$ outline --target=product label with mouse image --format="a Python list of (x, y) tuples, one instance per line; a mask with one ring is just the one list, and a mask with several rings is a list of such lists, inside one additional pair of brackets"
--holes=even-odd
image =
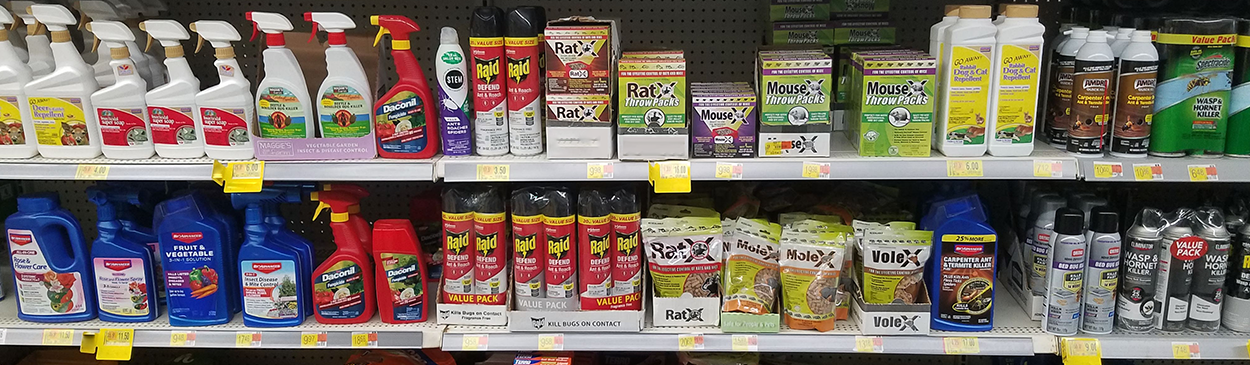
[(937, 287), (932, 289), (938, 291), (938, 302), (932, 304), (938, 306), (938, 320), (966, 325), (987, 325), (991, 323), (992, 317), (994, 267), (996, 235), (990, 234), (981, 235), (973, 234), (945, 234), (940, 237), (942, 250), (937, 270), (939, 277)]
[(259, 95), (256, 108), (260, 135), (261, 138), (307, 138), (307, 128), (305, 112), (299, 99), (289, 90), (283, 87), (275, 86), (269, 86), (256, 91)]

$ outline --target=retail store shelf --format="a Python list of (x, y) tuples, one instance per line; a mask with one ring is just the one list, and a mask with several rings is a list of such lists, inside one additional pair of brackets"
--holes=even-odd
[(648, 177), (648, 164), (644, 162), (624, 162), (617, 160), (548, 160), (545, 154), (531, 156), (486, 156), (442, 157), (438, 164), (438, 175), (448, 182), (505, 181), (556, 182), (587, 181), (646, 181)]
[[(191, 159), (173, 159), (157, 158), (141, 160), (118, 160), (102, 158), (90, 159), (50, 159), (38, 157), (32, 159), (0, 160), (0, 179), (33, 180), (211, 180), (212, 160), (207, 158)], [(319, 180), (372, 181), (434, 181), (435, 160), (412, 160), (375, 159), (355, 161), (342, 160), (320, 161), (267, 161), (264, 178), (271, 181)]]
[[(1112, 156), (1097, 158), (1078, 158), (1081, 175), (1086, 181), (1108, 182), (1250, 182), (1250, 159), (1224, 157), (1216, 158), (1185, 157), (1179, 158), (1168, 158), (1151, 156), (1144, 158), (1120, 158)], [(1038, 146), (1040, 148), (1059, 151), (1051, 148)]]
[(1081, 336), (1076, 337), (1095, 338), (1099, 340), (1103, 358), (1110, 359), (1152, 359), (1199, 358), (1206, 360), (1215, 360), (1224, 359), (1243, 360), (1250, 359), (1247, 346), (1250, 335), (1222, 328), (1216, 332), (1201, 332), (1189, 331), (1175, 332), (1153, 331), (1145, 333), (1127, 333), (1119, 330), (1107, 335)]

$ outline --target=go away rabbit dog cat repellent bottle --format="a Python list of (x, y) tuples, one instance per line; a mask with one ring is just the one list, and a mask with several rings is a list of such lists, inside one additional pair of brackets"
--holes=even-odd
[(27, 84), (26, 88), (40, 154), (48, 158), (93, 158), (99, 156), (101, 149), (100, 132), (90, 95), (99, 89), (94, 72), (82, 59), (77, 48), (72, 41), (68, 28), (78, 23), (76, 17), (64, 7), (59, 5), (37, 4), (30, 7), (30, 11), (39, 22), (46, 24), (51, 34), (53, 54), (56, 60), (56, 68), (49, 74), (38, 78)]
[[(8, 32), (0, 32), (0, 158), (29, 158), (37, 155), (36, 135), (25, 90), (25, 85), (32, 80), (32, 72), (28, 65), (20, 60), (14, 46), (8, 39)], [(0, 11), (0, 27), (6, 27), (10, 24), (14, 24), (15, 20), (8, 12)]]
[(315, 124), (310, 122), (316, 114), (307, 90), (307, 84), (299, 63), (291, 50), (285, 47), (284, 32), (293, 30), (293, 26), (286, 17), (278, 13), (248, 12), (245, 17), (254, 23), (253, 40), (257, 30), (265, 32), (266, 48), (262, 51), (265, 75), (258, 85), (256, 99), (257, 124), (260, 138), (316, 138)]
[(943, 31), (942, 59), (940, 63), (941, 91), (942, 95), (939, 99), (938, 116), (933, 140), (935, 148), (947, 156), (980, 156), (986, 153), (987, 126), (986, 119), (989, 109), (992, 60), (996, 30), (990, 18), (990, 5), (966, 5), (959, 8), (960, 19)]
[(254, 158), (251, 132), (253, 127), (255, 101), (252, 97), (250, 83), (243, 75), (230, 42), (239, 41), (241, 37), (235, 28), (228, 22), (212, 20), (202, 20), (190, 24), (190, 30), (199, 34), (197, 53), (204, 40), (208, 40), (215, 50), (216, 59), (214, 66), (220, 79), (219, 83), (196, 94), (195, 101), (200, 113), (207, 157), (215, 159), (241, 160)]
[(18, 302), (18, 319), (33, 322), (73, 322), (96, 318), (96, 301), (86, 241), (76, 218), (67, 210), (60, 207), (58, 194), (52, 193), (36, 193), (20, 196), (17, 200), (17, 211), (5, 220), (6, 235), (10, 252)]
[(375, 46), (384, 33), (392, 34), (391, 51), (399, 79), (390, 90), (375, 103), (375, 111), (376, 131), (380, 156), (386, 158), (420, 159), (433, 157), (440, 147), (438, 126), (438, 120), (431, 108), (435, 106), (433, 97), (422, 70), (415, 57), (410, 50), (409, 33), (419, 31), (419, 26), (408, 17), (391, 15), (376, 15), (371, 17), (371, 24), (379, 26), (379, 32), (374, 42)]
[(125, 41), (133, 41), (135, 35), (124, 23), (113, 21), (93, 21), (86, 26), (97, 38), (109, 47), (112, 60), (109, 62), (115, 80), (114, 84), (92, 94), (91, 98), (100, 126), (103, 145), (102, 150), (106, 157), (116, 159), (145, 159), (155, 154), (147, 121), (145, 94), (147, 90), (146, 83), (137, 71), (137, 66), (133, 61)]
[(118, 217), (118, 208), (105, 191), (95, 187), (88, 187), (87, 192), (88, 199), (97, 205), (97, 219), (98, 237), (93, 243), (91, 250), (95, 276), (94, 277), (99, 303), (99, 319), (110, 322), (146, 322), (154, 320), (158, 315), (156, 288), (152, 250), (145, 242), (131, 241), (130, 236), (122, 233), (123, 227)]
[(327, 75), (317, 92), (320, 101), (317, 105), (317, 124), (323, 138), (355, 138), (367, 136), (372, 128), (372, 105), (373, 99), (366, 74), (355, 52), (346, 45), (345, 29), (354, 29), (356, 25), (351, 18), (342, 13), (328, 12), (310, 12), (304, 14), (304, 19), (327, 31), (329, 47), (325, 50), (327, 69)]
[(169, 75), (168, 82), (149, 91), (146, 95), (149, 123), (156, 152), (160, 156), (166, 158), (197, 158), (204, 155), (204, 135), (195, 101), (196, 93), (200, 92), (200, 81), (193, 74), (187, 61), (181, 41), (191, 38), (185, 27), (173, 20), (148, 20), (140, 23), (139, 27), (149, 34), (148, 47), (153, 39), (158, 40), (165, 51), (165, 65)]
[(1037, 118), (1041, 57), (1045, 27), (1037, 21), (1037, 5), (1006, 5), (1001, 24), (997, 26), (996, 43), (994, 51), (990, 107), (986, 132), (989, 154), (997, 156), (1027, 156), (1032, 153), (1035, 136), (1035, 122)]

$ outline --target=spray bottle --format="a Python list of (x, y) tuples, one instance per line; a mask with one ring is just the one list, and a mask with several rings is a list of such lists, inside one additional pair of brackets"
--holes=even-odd
[(1086, 237), (1088, 248), (1084, 279), (1084, 294), (1082, 300), (1082, 309), (1080, 330), (1085, 333), (1098, 334), (1107, 334), (1113, 330), (1116, 304), (1115, 298), (1119, 275), (1121, 244), (1121, 237), (1119, 233), (1119, 216), (1113, 209), (1103, 206), (1093, 208), (1089, 215), (1090, 224)]
[(309, 277), (305, 262), (298, 250), (276, 240), (274, 227), (267, 224), (263, 206), (274, 204), (284, 192), (280, 190), (263, 190), (259, 193), (233, 193), (231, 199), (235, 207), (245, 209), (245, 238), (238, 254), (239, 277), (245, 325), (249, 327), (285, 327), (296, 326), (303, 322), (307, 306), (303, 303), (309, 299), (305, 281)]
[(119, 234), (129, 240), (146, 245), (154, 255), (152, 259), (153, 271), (157, 276), (153, 279), (156, 286), (153, 291), (158, 294), (158, 301), (163, 304), (166, 298), (163, 276), (164, 272), (161, 266), (159, 240), (155, 232), (150, 226), (153, 222), (153, 215), (151, 211), (160, 200), (151, 190), (138, 187), (133, 184), (109, 184), (101, 189), (112, 204), (121, 227)]
[(1056, 213), (1056, 220), (1048, 264), (1046, 293), (1043, 303), (1043, 312), (1042, 329), (1048, 333), (1066, 336), (1075, 335), (1079, 329), (1082, 291), (1087, 242), (1082, 228), (1084, 219), (1082, 211), (1071, 208), (1059, 208)]
[(208, 40), (214, 49), (216, 60), (214, 66), (220, 79), (219, 83), (196, 94), (195, 101), (199, 111), (198, 119), (202, 122), (205, 150), (208, 157), (214, 159), (239, 160), (250, 159), (254, 156), (251, 133), (254, 128), (255, 112), (255, 101), (252, 97), (250, 83), (243, 75), (230, 42), (242, 40), (239, 34), (230, 23), (224, 21), (202, 20), (190, 24), (190, 30), (199, 34), (196, 52), (200, 50), (204, 40)]
[(298, 61), (291, 50), (285, 47), (284, 32), (293, 30), (293, 26), (285, 16), (277, 13), (259, 12), (248, 12), (245, 17), (254, 23), (252, 39), (261, 31), (265, 33), (266, 47), (263, 53), (263, 61), (265, 68), (265, 75), (258, 85), (256, 99), (257, 122), (260, 138), (316, 138), (316, 127), (310, 120), (316, 115), (303, 73)]
[(153, 39), (158, 40), (165, 50), (165, 65), (169, 73), (169, 79), (167, 83), (151, 90), (146, 94), (149, 122), (156, 153), (163, 158), (197, 158), (204, 155), (204, 134), (195, 100), (196, 95), (200, 90), (200, 81), (192, 73), (180, 41), (191, 39), (185, 27), (173, 20), (147, 20), (140, 24), (139, 28), (148, 33), (147, 48), (150, 48)]
[[(336, 183), (333, 184), (327, 183), (321, 185), (320, 191), (334, 191), (347, 193), (354, 198), (357, 203), (348, 207), (348, 224), (355, 229), (358, 236), (366, 252), (372, 252), (372, 240), (371, 236), (372, 230), (368, 221), (360, 216), (360, 206), (358, 202), (371, 195), (370, 193), (362, 187), (354, 184)], [(313, 197), (311, 201), (317, 201)]]
[(124, 42), (130, 40), (133, 44), (134, 34), (123, 23), (112, 21), (94, 21), (86, 26), (97, 36), (97, 47), (99, 41), (104, 41), (111, 51), (111, 59), (110, 63), (115, 83), (92, 94), (91, 99), (96, 108), (96, 114), (100, 124), (104, 155), (109, 158), (118, 159), (143, 159), (151, 157), (155, 151), (150, 136), (150, 130), (147, 122), (145, 94), (147, 89), (145, 81), (136, 71), (139, 66), (135, 65)]
[[(982, 156), (986, 151), (986, 133), (989, 126), (986, 120), (989, 111), (991, 79), (989, 72), (992, 68), (996, 29), (989, 18), (991, 7), (983, 5), (966, 5), (960, 7), (960, 20), (943, 31), (943, 38), (946, 42), (942, 47), (941, 75), (942, 94), (939, 103), (933, 142), (937, 150), (948, 156)], [(975, 70), (969, 75), (967, 69)]]
[(1114, 34), (1114, 39), (1108, 43), (1112, 48), (1116, 60), (1117, 65), (1124, 50), (1132, 41), (1132, 33), (1137, 30), (1134, 28), (1120, 28), (1118, 32)]
[(1039, 85), (1041, 77), (1040, 70), (1045, 28), (1037, 19), (1037, 5), (1006, 5), (1002, 23), (997, 26), (996, 44), (994, 50), (991, 93), (991, 102), (986, 133), (991, 135), (988, 141), (988, 153), (997, 156), (1027, 156), (1032, 153), (1033, 147)]
[(46, 26), (38, 21), (29, 10), (30, 6), (37, 3), (30, 1), (11, 1), (10, 5), (14, 12), (26, 25), (26, 34), (24, 38), (28, 55), (27, 65), (31, 68), (32, 77), (40, 77), (51, 73), (55, 67), (55, 63)]
[[(303, 236), (287, 228), (287, 219), (281, 215), (278, 205), (284, 203), (296, 204), (302, 202), (302, 198), (308, 195), (309, 187), (300, 184), (299, 186), (267, 186), (261, 190), (270, 197), (264, 200), (261, 207), (264, 215), (264, 220), (270, 231), (269, 236), (272, 240), (290, 247), (299, 252), (301, 277), (310, 277), (315, 266), (312, 242)], [(300, 302), (305, 317), (313, 317), (313, 305), (312, 300), (305, 300)], [(312, 298), (312, 293), (308, 285), (300, 285), (301, 298)]]
[(312, 199), (319, 202), (314, 221), (322, 210), (327, 208), (331, 210), (330, 223), (337, 247), (335, 252), (313, 271), (312, 284), (314, 302), (316, 306), (315, 317), (318, 322), (328, 324), (349, 324), (362, 323), (371, 319), (375, 310), (374, 300), (376, 300), (373, 278), (374, 273), (368, 254), (364, 249), (355, 229), (348, 224), (348, 207), (359, 203), (354, 197), (347, 193), (331, 191), (312, 192)]
[(941, 55), (942, 45), (943, 47), (942, 37), (944, 30), (954, 24), (959, 18), (959, 5), (946, 5), (944, 9), (944, 16), (940, 22), (935, 24), (930, 28), (929, 47), (928, 51), (930, 55), (934, 55), (940, 62), (944, 59)]
[(58, 5), (37, 4), (31, 6), (30, 11), (38, 21), (46, 25), (51, 33), (53, 54), (57, 61), (55, 70), (49, 74), (38, 78), (27, 84), (26, 89), (41, 155), (48, 158), (95, 158), (101, 153), (101, 139), (100, 130), (90, 96), (99, 88), (91, 68), (83, 61), (71, 39), (68, 27), (76, 23), (74, 16), (65, 7)]
[(6, 119), (0, 122), (0, 158), (32, 158), (38, 153), (35, 141), (35, 130), (26, 93), (26, 84), (32, 80), (32, 73), (30, 67), (19, 59), (16, 49), (8, 39), (7, 25), (16, 23), (10, 12), (0, 10), (0, 29), (0, 47), (0, 114)]
[(1084, 27), (1074, 27), (1068, 40), (1064, 42), (1058, 50), (1052, 79), (1049, 88), (1050, 92), (1046, 114), (1048, 142), (1054, 147), (1066, 149), (1068, 136), (1068, 129), (1071, 124), (1070, 107), (1074, 93), (1072, 79), (1075, 71), (1076, 53), (1084, 45), (1089, 34), (1089, 29)]
[(508, 65), (506, 82), (508, 99), (506, 103), (508, 120), (509, 148), (514, 155), (534, 155), (543, 152), (543, 125), (542, 120), (545, 115), (542, 104), (543, 88), (540, 75), (540, 54), (542, 50), (539, 37), (546, 25), (545, 14), (540, 7), (527, 6), (515, 8), (508, 12), (506, 24), (505, 51)]
[(477, 154), (485, 156), (506, 155), (509, 151), (508, 101), (506, 86), (508, 71), (504, 64), (505, 53), (504, 22), (504, 13), (500, 8), (488, 5), (475, 8), (470, 27), (470, 52), (472, 56), (474, 103), (475, 118), (474, 123), (475, 147)]
[(470, 116), (472, 112), (472, 106), (468, 100), (467, 60), (463, 50), (460, 46), (456, 29), (452, 27), (442, 27), (440, 37), (440, 45), (437, 51), (435, 68), (438, 79), (441, 129), (443, 142), (442, 153), (448, 156), (465, 156), (473, 153)]
[(1132, 37), (1119, 54), (1116, 97), (1111, 127), (1110, 154), (1118, 157), (1141, 158), (1146, 157), (1150, 141), (1159, 57), (1157, 50), (1150, 37), (1150, 31), (1133, 31)]
[(98, 238), (91, 244), (100, 319), (109, 322), (146, 322), (154, 320), (159, 314), (155, 292), (157, 278), (153, 263), (154, 255), (147, 243), (133, 240), (128, 235), (124, 234), (122, 225), (118, 218), (118, 208), (102, 188), (88, 187), (87, 192), (88, 199), (97, 205), (97, 215)]
[(427, 297), (427, 270), (425, 255), (420, 246), (415, 229), (408, 219), (383, 219), (377, 221), (372, 233), (373, 239), (380, 243), (371, 254), (377, 265), (376, 278), (379, 311), (383, 322), (392, 324), (422, 322), (426, 321)]
[(435, 101), (420, 66), (410, 50), (410, 33), (419, 31), (419, 26), (408, 17), (389, 15), (371, 16), (371, 23), (380, 27), (374, 43), (375, 47), (384, 34), (391, 34), (391, 52), (399, 79), (375, 104), (375, 119), (378, 126), (377, 136), (380, 156), (386, 158), (424, 159), (433, 157), (440, 148), (437, 116), (432, 109)]
[(347, 46), (344, 30), (356, 28), (356, 24), (345, 14), (334, 12), (309, 12), (304, 14), (304, 20), (314, 22), (314, 28), (319, 27), (327, 31), (329, 47), (325, 51), (326, 56), (327, 74), (316, 95), (321, 99), (317, 106), (317, 121), (322, 138), (356, 138), (368, 136), (372, 130), (372, 108), (373, 98), (369, 85), (369, 81), (355, 52)]
[[(113, 21), (120, 22), (128, 18), (126, 12), (105, 1), (94, 0), (78, 1), (78, 8), (85, 17), (89, 17), (93, 21)], [(145, 53), (141, 52), (134, 40), (133, 30), (129, 40), (125, 41), (123, 46), (129, 50), (129, 56), (134, 64), (133, 72), (143, 79), (146, 85), (156, 86), (163, 77), (154, 75), (148, 59)], [(110, 86), (117, 80), (114, 74), (112, 62), (113, 58), (103, 52), (98, 52), (99, 58), (93, 66), (96, 72), (96, 77), (102, 88), (106, 85)], [(102, 36), (91, 29), (87, 29), (99, 40)], [(109, 46), (109, 51), (112, 52), (113, 47)], [(129, 31), (129, 26), (122, 25)], [(95, 52), (96, 48), (90, 51)]]

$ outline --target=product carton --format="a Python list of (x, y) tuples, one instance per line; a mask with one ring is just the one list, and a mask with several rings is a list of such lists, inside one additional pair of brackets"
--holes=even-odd
[(889, 44), (897, 42), (896, 29), (893, 23), (887, 20), (841, 20), (833, 21), (779, 22), (773, 24), (769, 35), (766, 39), (772, 44), (797, 44), (820, 45), (856, 45)]
[(846, 123), (849, 137), (860, 156), (906, 157), (926, 157), (930, 156), (934, 112), (936, 103), (935, 95), (936, 83), (936, 60), (931, 56), (920, 54), (872, 55), (856, 53), (852, 57), (853, 68), (847, 105)]
[(1040, 295), (1035, 295), (1029, 286), (1029, 280), (1030, 272), (1033, 266), (1028, 260), (1024, 250), (1031, 250), (1022, 243), (1013, 240), (1007, 249), (1002, 251), (1007, 255), (1006, 261), (1010, 264), (1000, 269), (998, 282), (1003, 284), (1007, 291), (1029, 315), (1032, 320), (1041, 321), (1045, 315), (1043, 311), (1044, 297)]
[(437, 323), (442, 324), (471, 325), (488, 325), (499, 326), (508, 324), (508, 309), (511, 304), (511, 297), (508, 293), (492, 294), (449, 294), (441, 289), (436, 309), (438, 314), (436, 318)]
[(757, 61), (758, 68), (757, 89), (760, 93), (759, 136), (757, 143), (760, 157), (829, 157), (830, 135), (832, 128), (830, 112), (832, 61), (828, 56), (818, 50), (810, 53), (779, 51), (762, 51)]
[(611, 101), (615, 87), (613, 71), (620, 56), (619, 35), (616, 21), (596, 19), (592, 17), (571, 17), (548, 21), (544, 34), (546, 61), (546, 80), (545, 89), (547, 116), (547, 157), (552, 158), (611, 158), (615, 151)]
[(826, 20), (830, 18), (831, 5), (829, 0), (771, 0), (766, 2), (767, 21), (777, 21), (816, 20)]
[(851, 54), (873, 51), (908, 52), (920, 52), (916, 51), (906, 50), (897, 45), (879, 45), (875, 46), (827, 46), (823, 49), (831, 58), (835, 58), (834, 79), (835, 83), (834, 88), (835, 96), (832, 103), (841, 104), (847, 102), (847, 94), (850, 89), (851, 71), (853, 69), (851, 61)]
[(757, 96), (754, 90), (747, 85), (722, 84), (720, 88), (715, 85), (700, 86), (692, 91), (693, 119), (692, 123), (693, 155), (697, 158), (754, 158), (756, 146), (756, 128), (758, 124), (757, 103)]
[(687, 108), (686, 63), (680, 51), (650, 51), (636, 53), (626, 52), (618, 64), (619, 75), (618, 148), (619, 157), (624, 160), (657, 160), (689, 158), (689, 130), (686, 116)]
[(890, 9), (890, 0), (831, 0), (831, 19), (855, 18), (859, 19), (870, 18), (882, 18), (887, 17)]
[(906, 304), (870, 304), (866, 303), (860, 290), (855, 290), (853, 312), (863, 335), (926, 335), (930, 334), (931, 310), (927, 291), (922, 291), (924, 303)]

